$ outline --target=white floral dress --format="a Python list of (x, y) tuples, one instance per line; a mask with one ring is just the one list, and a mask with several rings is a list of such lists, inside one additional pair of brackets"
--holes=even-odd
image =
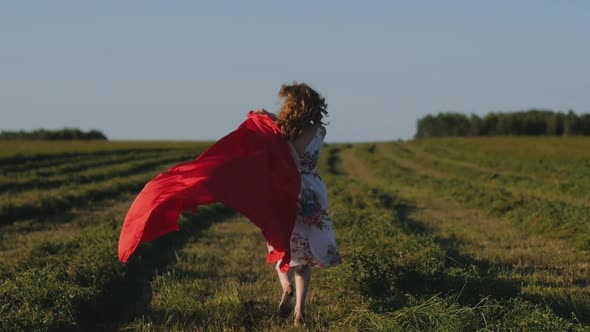
[(327, 213), (328, 203), (327, 190), (317, 171), (317, 164), (323, 143), (323, 137), (319, 128), (304, 153), (299, 155), (300, 163), (299, 167), (301, 175), (301, 190), (299, 196), (297, 215), (290, 242), (291, 250), (291, 257), (290, 266), (307, 265), (321, 267), (326, 267), (336, 265), (342, 262), (337, 246), (332, 222)]

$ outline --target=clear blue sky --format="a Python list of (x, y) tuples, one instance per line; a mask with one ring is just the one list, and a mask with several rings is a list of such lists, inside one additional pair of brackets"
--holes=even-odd
[(89, 1), (15, 1), (0, 2), (0, 129), (19, 129), (77, 127), (84, 129), (97, 128), (113, 139), (153, 139), (216, 140), (232, 130), (243, 121), (247, 110), (262, 106), (276, 112), (278, 104), (276, 95), (281, 84), (296, 80), (309, 83), (326, 97), (330, 114), (327, 140), (333, 142), (408, 139), (414, 135), (416, 120), (424, 114), (450, 110), (480, 114), (500, 110), (516, 110), (537, 107), (590, 112), (590, 1), (328, 1)]

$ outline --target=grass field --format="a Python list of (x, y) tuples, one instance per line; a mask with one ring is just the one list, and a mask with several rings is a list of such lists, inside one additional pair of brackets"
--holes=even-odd
[[(458, 138), (370, 144), (326, 144), (320, 163), (320, 173), (329, 190), (330, 211), (345, 264), (327, 270), (314, 269), (306, 316), (307, 330), (320, 331), (590, 331), (590, 139), (586, 138)], [(291, 319), (280, 318), (276, 309), (281, 292), (273, 267), (265, 264), (266, 245), (259, 231), (242, 216), (221, 205), (204, 206), (196, 214), (184, 213), (180, 219), (181, 230), (140, 247), (127, 266), (117, 262), (116, 248), (122, 221), (134, 197), (148, 180), (177, 163), (195, 158), (211, 143), (201, 142), (10, 142), (0, 142), (0, 331), (220, 331), (281, 331), (291, 329)]]

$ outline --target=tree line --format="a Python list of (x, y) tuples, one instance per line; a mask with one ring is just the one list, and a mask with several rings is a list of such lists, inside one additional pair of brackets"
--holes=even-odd
[(590, 114), (577, 115), (572, 109), (566, 113), (558, 111), (532, 109), (527, 111), (507, 112), (491, 112), (482, 117), (475, 114), (468, 115), (454, 112), (445, 112), (434, 115), (429, 114), (417, 121), (417, 127), (416, 138), (448, 136), (492, 136), (511, 135), (534, 136), (590, 135)]
[(107, 137), (101, 132), (94, 129), (87, 131), (83, 131), (77, 128), (67, 128), (51, 130), (41, 128), (30, 131), (21, 130), (17, 131), (0, 131), (0, 139), (5, 140), (17, 139), (36, 140), (107, 140)]

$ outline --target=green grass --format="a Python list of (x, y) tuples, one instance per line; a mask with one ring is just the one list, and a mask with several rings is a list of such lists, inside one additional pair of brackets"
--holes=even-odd
[[(89, 169), (78, 169), (72, 172), (64, 172), (64, 167), (56, 167), (52, 170), (44, 169), (32, 174), (22, 173), (0, 181), (0, 187), (8, 187), (0, 197), (0, 225), (12, 223), (16, 221), (33, 218), (45, 219), (49, 216), (71, 208), (92, 204), (98, 201), (125, 193), (139, 190), (154, 175), (154, 171), (166, 166), (193, 159), (205, 148), (203, 144), (190, 144), (200, 150), (190, 150), (186, 145), (180, 149), (160, 152), (156, 155), (138, 160), (132, 159), (122, 160), (119, 164), (103, 166), (95, 166)], [(104, 150), (91, 150), (87, 153), (93, 154)], [(129, 146), (125, 143), (123, 151), (129, 150)], [(122, 152), (121, 147), (117, 150), (112, 147), (112, 151)], [(110, 144), (117, 146), (116, 142)]]
[[(479, 260), (474, 263), (487, 273), (519, 285), (521, 297), (537, 303), (547, 304), (557, 313), (565, 318), (575, 316), (577, 320), (590, 323), (590, 290), (587, 263), (590, 258), (588, 254), (588, 208), (583, 206), (569, 206), (565, 204), (536, 198), (527, 187), (519, 188), (517, 195), (509, 189), (489, 185), (482, 179), (466, 174), (462, 176), (448, 165), (437, 166), (419, 160), (413, 143), (405, 144), (356, 145), (346, 153), (347, 164), (357, 177), (383, 188), (390, 188), (414, 199), (413, 205), (420, 205), (420, 209), (431, 210), (422, 221), (432, 228), (431, 232), (438, 233), (439, 242), (452, 250), (448, 256), (461, 261), (470, 261), (475, 254)], [(539, 176), (535, 181), (541, 182), (552, 180)], [(440, 197), (451, 198), (455, 203), (443, 201)], [(478, 213), (470, 212), (469, 208), (476, 208)], [(438, 210), (433, 210), (433, 206), (439, 204)], [(543, 235), (543, 239), (537, 238), (535, 234)], [(436, 145), (434, 141), (422, 143)], [(440, 146), (450, 148), (441, 141)], [(576, 156), (575, 151), (570, 151), (571, 155)], [(426, 200), (423, 204), (417, 200)]]
[(75, 173), (79, 171), (91, 168), (122, 163), (133, 160), (139, 160), (147, 157), (161, 155), (162, 151), (132, 151), (125, 153), (109, 154), (105, 156), (101, 155), (95, 155), (64, 157), (54, 160), (52, 165), (44, 165), (41, 163), (24, 163), (20, 165), (15, 165), (4, 167), (3, 172), (4, 176), (1, 178), (7, 180), (16, 178), (21, 179), (25, 179), (29, 178), (33, 179), (45, 176), (53, 176), (66, 173)]
[[(513, 138), (420, 141), (404, 143), (326, 145), (319, 170), (329, 190), (330, 209), (344, 263), (328, 270), (314, 269), (306, 321), (309, 330), (320, 331), (572, 331), (590, 330), (590, 296), (585, 239), (588, 235), (587, 208), (575, 191), (561, 188), (557, 200), (547, 192), (554, 183), (590, 187), (584, 172), (587, 140), (576, 138), (570, 140)], [(13, 259), (0, 259), (0, 330), (22, 331), (37, 330), (110, 330), (155, 331), (254, 330), (269, 331), (289, 329), (292, 320), (279, 317), (276, 310), (281, 290), (274, 269), (264, 263), (266, 248), (260, 232), (244, 218), (217, 204), (181, 217), (181, 230), (142, 247), (127, 266), (117, 263), (116, 244), (126, 208), (142, 185), (173, 161), (163, 156), (183, 156), (200, 151), (207, 145), (191, 142), (176, 143), (86, 142), (33, 143), (29, 146), (5, 143), (0, 162), (2, 169), (20, 171), (14, 181), (5, 177), (6, 186), (14, 188), (19, 183), (46, 183), (36, 191), (52, 209), (31, 202), (20, 216), (0, 219), (1, 230), (11, 234), (0, 247), (18, 246), (22, 252)], [(86, 212), (92, 199), (112, 206), (112, 210)], [(168, 151), (149, 168), (139, 167), (162, 148)], [(58, 185), (63, 178), (76, 184), (63, 191)], [(26, 198), (30, 190), (14, 191)], [(141, 155), (143, 162), (126, 157)], [(120, 165), (106, 160), (114, 156)], [(488, 177), (491, 168), (499, 176)], [(574, 182), (567, 174), (578, 176)]]
[(97, 141), (46, 141), (16, 140), (14, 141), (0, 141), (0, 165), (9, 165), (21, 161), (29, 162), (43, 160), (56, 160), (65, 156), (74, 157), (90, 154), (93, 155), (108, 155), (133, 151), (153, 151), (189, 149), (197, 150), (199, 147), (211, 145), (211, 142), (206, 142), (176, 141), (172, 142), (164, 141), (105, 141), (101, 140)]
[[(369, 163), (368, 167), (373, 169), (383, 180), (425, 187), (438, 194), (449, 196), (467, 205), (481, 209), (495, 215), (501, 216), (531, 231), (570, 239), (577, 248), (590, 251), (590, 233), (587, 228), (590, 221), (590, 206), (579, 202), (579, 195), (562, 193), (559, 199), (550, 199), (551, 193), (547, 194), (551, 187), (552, 177), (536, 177), (518, 186), (504, 184), (498, 181), (498, 176), (492, 176), (488, 173), (476, 173), (444, 163), (435, 164), (416, 156), (408, 145), (393, 144), (379, 145), (374, 153), (368, 152), (368, 147), (364, 148), (357, 147), (358, 156)], [(579, 182), (577, 186), (590, 186), (590, 179), (587, 183)], [(537, 192), (538, 187), (544, 188), (546, 192)]]
[(174, 248), (180, 247), (189, 238), (195, 237), (199, 231), (207, 227), (213, 222), (224, 218), (232, 214), (231, 210), (221, 207), (212, 206), (201, 209), (198, 215), (185, 215), (181, 222), (185, 231), (170, 234), (161, 238), (150, 245), (143, 246), (128, 264), (124, 266), (118, 262), (116, 252), (118, 236), (120, 232), (120, 220), (113, 219), (99, 225), (85, 229), (73, 239), (41, 242), (30, 250), (29, 254), (16, 264), (1, 266), (0, 275), (3, 280), (0, 284), (0, 299), (3, 304), (0, 308), (0, 314), (3, 318), (0, 324), (0, 330), (86, 330), (100, 326), (111, 329), (116, 320), (134, 313), (129, 309), (141, 306), (141, 292), (145, 289), (145, 284), (157, 271), (176, 259)]
[(103, 159), (103, 164), (99, 164), (95, 159), (92, 164), (87, 164), (72, 170), (72, 166), (68, 166), (49, 172), (45, 171), (41, 171), (26, 177), (24, 176), (17, 177), (11, 176), (7, 176), (0, 178), (0, 190), (9, 191), (12, 196), (16, 193), (24, 191), (31, 188), (43, 190), (60, 186), (96, 182), (112, 178), (136, 174), (144, 170), (148, 170), (166, 163), (185, 159), (189, 160), (193, 158), (195, 154), (183, 153), (172, 153), (160, 152), (152, 156), (133, 157), (120, 160), (110, 161), (105, 164)]

